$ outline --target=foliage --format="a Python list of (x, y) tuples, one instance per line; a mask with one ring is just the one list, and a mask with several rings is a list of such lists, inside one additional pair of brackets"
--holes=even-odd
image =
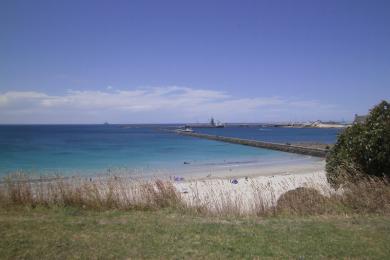
[(326, 213), (330, 206), (328, 202), (328, 198), (320, 194), (318, 190), (311, 188), (300, 187), (293, 190), (291, 190), (281, 195), (277, 202), (276, 209), (278, 213), (283, 213), (287, 215), (311, 215), (322, 214)]
[(335, 146), (330, 151), (327, 157), (327, 162), (326, 167), (328, 180), (332, 185), (336, 187), (352, 177), (356, 179), (366, 176), (390, 177), (390, 105), (388, 101), (383, 101), (372, 109), (364, 123), (357, 123), (346, 129), (341, 133)]

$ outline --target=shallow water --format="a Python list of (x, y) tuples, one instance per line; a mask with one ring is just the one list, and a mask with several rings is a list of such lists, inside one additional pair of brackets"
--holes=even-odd
[[(309, 157), (257, 148), (232, 144), (177, 135), (163, 130), (168, 128), (173, 129), (177, 127), (173, 125), (132, 125), (125, 128), (118, 125), (40, 125), (8, 126), (2, 125), (0, 129), (0, 175), (4, 175), (20, 170), (28, 173), (43, 174), (78, 175), (87, 175), (111, 172), (117, 172), (131, 174), (167, 172), (171, 170), (177, 172), (181, 170), (190, 172), (191, 168), (206, 167), (223, 167), (227, 165), (254, 164), (276, 164), (286, 162), (293, 162), (312, 159)], [(285, 129), (282, 136), (276, 129), (270, 129), (269, 133), (263, 136), (266, 141), (288, 140), (313, 141), (320, 141), (335, 142), (336, 135), (333, 131), (313, 133), (298, 132), (293, 129)], [(226, 128), (224, 129), (209, 129), (204, 131), (218, 131), (227, 135), (254, 139), (262, 137), (262, 135), (255, 136), (250, 134), (253, 130), (246, 132), (239, 128)]]

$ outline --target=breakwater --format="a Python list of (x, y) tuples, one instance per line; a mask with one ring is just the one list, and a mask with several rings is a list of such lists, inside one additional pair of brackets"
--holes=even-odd
[(245, 139), (229, 137), (205, 134), (190, 132), (176, 131), (177, 134), (183, 135), (206, 139), (225, 142), (244, 145), (262, 148), (281, 151), (318, 157), (322, 157), (322, 158), (326, 157), (327, 151), (326, 149), (314, 148), (288, 144), (274, 143)]

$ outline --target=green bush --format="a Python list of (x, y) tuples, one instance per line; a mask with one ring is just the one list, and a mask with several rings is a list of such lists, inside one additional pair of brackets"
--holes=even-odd
[(330, 151), (327, 157), (326, 162), (327, 178), (330, 183), (336, 187), (351, 177), (356, 178), (367, 176), (390, 177), (390, 106), (389, 102), (383, 101), (372, 109), (365, 122), (356, 124), (344, 130), (339, 136), (336, 145)]

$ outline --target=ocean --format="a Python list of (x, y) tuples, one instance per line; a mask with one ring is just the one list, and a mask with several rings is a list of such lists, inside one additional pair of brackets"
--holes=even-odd
[[(100, 174), (115, 173), (142, 175), (165, 173), (186, 173), (190, 168), (203, 167), (224, 167), (231, 164), (255, 164), (264, 165), (296, 162), (311, 159), (311, 157), (263, 149), (177, 135), (164, 129), (174, 129), (178, 127), (174, 125), (128, 125), (124, 127), (119, 125), (0, 125), (0, 177), (15, 172), (22, 172), (30, 174), (59, 175), (83, 175), (87, 176)], [(195, 129), (199, 132), (275, 142), (311, 142), (334, 143), (337, 137), (338, 130), (330, 129), (255, 128), (228, 127), (220, 129)]]

